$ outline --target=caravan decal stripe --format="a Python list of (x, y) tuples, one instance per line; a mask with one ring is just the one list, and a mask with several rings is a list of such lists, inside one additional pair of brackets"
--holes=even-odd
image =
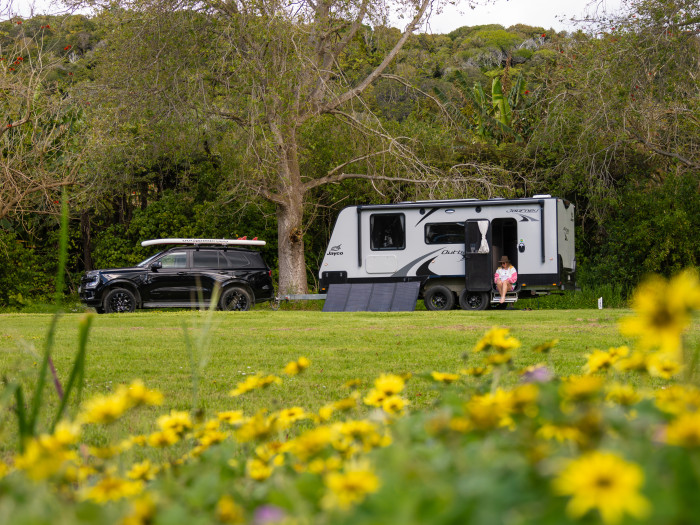
[(441, 208), (433, 208), (427, 213), (417, 222), (415, 226), (417, 226), (424, 220), (439, 209)]
[(396, 277), (403, 277), (407, 276), (410, 269), (412, 267), (423, 259), (427, 258), (434, 254), (443, 249), (444, 248), (439, 248), (429, 253), (424, 255), (423, 255), (415, 259), (400, 269), (391, 276)]

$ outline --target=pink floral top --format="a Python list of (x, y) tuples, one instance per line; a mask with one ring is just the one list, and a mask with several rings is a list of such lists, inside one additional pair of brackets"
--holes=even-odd
[(517, 270), (511, 265), (505, 269), (501, 267), (498, 268), (494, 276), (494, 283), (498, 283), (500, 281), (506, 280), (511, 283), (515, 284), (517, 280)]

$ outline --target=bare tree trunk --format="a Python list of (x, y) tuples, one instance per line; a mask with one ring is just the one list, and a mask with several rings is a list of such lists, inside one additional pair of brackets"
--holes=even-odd
[(302, 182), (300, 173), (296, 129), (292, 126), (286, 126), (282, 123), (272, 122), (271, 127), (276, 137), (279, 154), (278, 167), (278, 172), (280, 183), (277, 203), (279, 276), (278, 291), (283, 294), (307, 292), (307, 282), (303, 235), (303, 216), (305, 195), (306, 191)]
[(279, 293), (307, 293), (307, 282), (306, 267), (304, 255), (303, 226), (303, 193), (293, 191), (294, 195), (290, 195), (287, 203), (277, 205), (278, 234), (279, 280), (278, 287)]
[(83, 259), (85, 270), (93, 270), (93, 264), (91, 256), (91, 231), (90, 216), (89, 212), (86, 210), (81, 212), (80, 217), (80, 225), (81, 237), (83, 252)]

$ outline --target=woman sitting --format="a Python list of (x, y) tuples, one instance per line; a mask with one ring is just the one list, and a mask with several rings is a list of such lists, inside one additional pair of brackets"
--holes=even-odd
[(508, 291), (512, 291), (517, 279), (517, 270), (511, 265), (508, 257), (504, 255), (499, 262), (499, 267), (496, 271), (494, 278), (494, 281), (501, 297), (499, 303), (502, 304), (505, 302), (505, 296)]

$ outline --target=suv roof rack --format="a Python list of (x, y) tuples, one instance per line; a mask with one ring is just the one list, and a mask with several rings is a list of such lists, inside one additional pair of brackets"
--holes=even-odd
[(192, 245), (223, 245), (264, 246), (266, 242), (256, 238), (249, 240), (245, 238), (233, 239), (208, 239), (186, 238), (165, 238), (163, 239), (159, 239), (147, 240), (140, 243), (143, 247), (147, 246), (169, 244)]

